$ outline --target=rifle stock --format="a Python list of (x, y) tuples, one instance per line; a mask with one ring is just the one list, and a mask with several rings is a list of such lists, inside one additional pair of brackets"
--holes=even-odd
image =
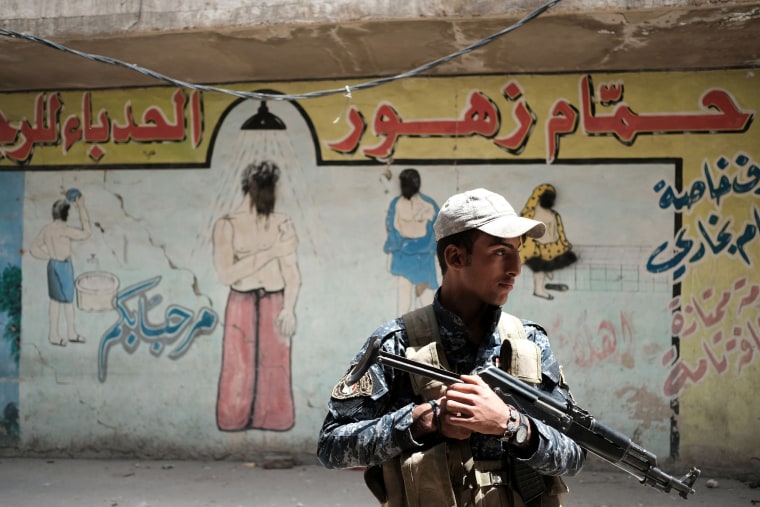
[[(659, 468), (655, 455), (637, 444), (624, 434), (603, 424), (586, 411), (569, 401), (561, 402), (547, 394), (519, 380), (497, 366), (487, 366), (475, 372), (506, 402), (517, 407), (530, 416), (556, 429), (571, 438), (581, 447), (635, 477), (643, 484), (651, 486), (665, 493), (675, 489), (684, 500), (696, 491), (692, 488), (701, 471), (694, 467), (681, 478), (673, 477)], [(348, 375), (346, 382), (350, 384), (357, 382), (374, 362), (410, 373), (441, 381), (449, 385), (463, 381), (454, 373), (381, 350), (382, 339), (372, 337), (364, 355)]]

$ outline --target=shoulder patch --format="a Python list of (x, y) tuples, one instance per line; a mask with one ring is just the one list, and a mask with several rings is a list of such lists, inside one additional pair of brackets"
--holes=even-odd
[(359, 380), (359, 381), (352, 385), (346, 384), (346, 379), (348, 376), (348, 372), (334, 387), (331, 396), (336, 399), (346, 399), (363, 396), (368, 396), (372, 394), (373, 389), (373, 385), (370, 373), (368, 370)]

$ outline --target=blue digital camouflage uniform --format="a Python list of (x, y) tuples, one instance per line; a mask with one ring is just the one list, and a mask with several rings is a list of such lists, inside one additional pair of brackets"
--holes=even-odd
[[(408, 373), (374, 363), (367, 374), (355, 385), (347, 386), (342, 378), (333, 390), (328, 406), (329, 410), (319, 435), (317, 453), (320, 462), (327, 468), (344, 468), (377, 465), (397, 456), (403, 452), (425, 446), (411, 437), (412, 408), (423, 401), (413, 393)], [(471, 373), (478, 367), (491, 364), (499, 357), (501, 342), (496, 328), (501, 312), (499, 307), (490, 308), (492, 323), (489, 341), (478, 345), (469, 341), (466, 329), (460, 318), (440, 305), (437, 293), (433, 306), (438, 321), (441, 338), (450, 367), (458, 373)], [(533, 419), (539, 434), (538, 450), (527, 459), (513, 458), (526, 464), (542, 475), (575, 475), (583, 466), (585, 451), (574, 441), (553, 428)], [(561, 384), (559, 364), (553, 354), (545, 330), (535, 323), (522, 321), (529, 339), (536, 343), (541, 351), (543, 383), (538, 387), (564, 402), (570, 397), (567, 387)], [(496, 436), (474, 433), (470, 439), (473, 457), (477, 460), (491, 460), (505, 458), (509, 452), (509, 446)], [(378, 328), (373, 335), (386, 338), (381, 345), (386, 352), (404, 356), (409, 340), (402, 319), (398, 318)], [(352, 363), (357, 362), (367, 347), (366, 343)]]

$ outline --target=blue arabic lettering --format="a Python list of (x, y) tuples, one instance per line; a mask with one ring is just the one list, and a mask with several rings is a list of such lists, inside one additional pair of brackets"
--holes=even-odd
[(196, 335), (202, 332), (205, 334), (212, 332), (218, 322), (218, 318), (217, 314), (207, 307), (202, 308), (201, 315), (183, 341), (169, 354), (169, 358), (176, 359), (182, 356), (190, 346)]
[[(675, 211), (681, 211), (685, 208), (690, 209), (707, 194), (716, 205), (720, 205), (721, 198), (731, 193), (738, 195), (750, 193), (760, 195), (760, 167), (745, 154), (739, 153), (734, 157), (733, 164), (738, 170), (732, 175), (723, 174), (719, 175), (713, 173), (707, 160), (703, 165), (704, 179), (696, 179), (687, 190), (679, 192), (663, 180), (659, 180), (654, 187), (654, 191), (661, 194), (659, 200), (660, 209), (666, 209), (672, 206)], [(731, 166), (731, 161), (726, 157), (722, 156), (716, 161), (715, 166), (719, 171), (724, 172)]]
[[(647, 262), (647, 270), (652, 273), (658, 273), (673, 271), (674, 281), (682, 277), (686, 270), (688, 264), (693, 264), (702, 259), (708, 252), (714, 256), (725, 254), (740, 257), (745, 264), (752, 267), (752, 261), (745, 248), (748, 243), (758, 236), (760, 229), (760, 213), (755, 206), (752, 212), (753, 222), (746, 222), (739, 229), (739, 234), (732, 226), (731, 218), (726, 219), (721, 226), (719, 216), (714, 213), (709, 216), (706, 224), (701, 220), (697, 220), (698, 238), (689, 237), (689, 227), (684, 227), (678, 231), (673, 246), (667, 241), (658, 246), (652, 253)], [(671, 252), (670, 258), (662, 259), (664, 252)]]
[[(724, 250), (731, 240), (731, 234), (726, 232), (726, 230), (730, 225), (730, 219), (723, 224), (717, 235), (717, 241), (713, 242), (710, 235), (701, 220), (698, 220), (697, 225), (713, 255), (717, 255)], [(720, 218), (717, 214), (710, 214), (708, 221), (709, 225), (714, 227), (719, 222)]]
[[(195, 338), (202, 334), (210, 334), (215, 328), (218, 322), (218, 315), (208, 308), (203, 308), (199, 319), (191, 326), (194, 316), (193, 311), (175, 304), (166, 307), (163, 323), (151, 323), (148, 317), (149, 312), (160, 304), (163, 298), (159, 295), (148, 297), (146, 293), (160, 283), (161, 275), (150, 279), (131, 286), (120, 292), (115, 299), (115, 307), (120, 317), (115, 324), (105, 332), (101, 340), (98, 357), (98, 377), (101, 382), (106, 380), (108, 354), (111, 348), (120, 343), (128, 353), (132, 354), (138, 347), (141, 341), (148, 343), (151, 354), (156, 357), (160, 356), (167, 345), (172, 345), (184, 335), (178, 346), (168, 354), (170, 359), (180, 358), (189, 348)], [(131, 310), (126, 303), (137, 297), (137, 311)]]
[(688, 192), (685, 192), (678, 196), (672, 186), (666, 186), (665, 180), (660, 180), (654, 187), (655, 192), (665, 189), (659, 200), (659, 208), (666, 209), (673, 205), (675, 211), (680, 211), (684, 208), (691, 209), (691, 206), (702, 198), (706, 189), (705, 183), (701, 181), (695, 181), (692, 185)]

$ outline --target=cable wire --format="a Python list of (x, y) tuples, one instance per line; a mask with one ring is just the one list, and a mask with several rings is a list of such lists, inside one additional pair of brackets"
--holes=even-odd
[(265, 100), (301, 100), (327, 96), (342, 93), (350, 96), (351, 92), (376, 87), (394, 81), (417, 76), (438, 66), (478, 49), (523, 26), (542, 14), (562, 0), (549, 0), (513, 24), (460, 50), (403, 73), (353, 85), (347, 85), (342, 88), (329, 89), (297, 94), (282, 94), (259, 92), (247, 92), (212, 86), (191, 83), (170, 77), (142, 66), (113, 58), (79, 51), (47, 39), (33, 35), (4, 28), (0, 28), (0, 35), (12, 38), (19, 38), (51, 47), (57, 50), (78, 56), (92, 61), (124, 67), (155, 79), (181, 87), (201, 91), (226, 94), (246, 99)]

